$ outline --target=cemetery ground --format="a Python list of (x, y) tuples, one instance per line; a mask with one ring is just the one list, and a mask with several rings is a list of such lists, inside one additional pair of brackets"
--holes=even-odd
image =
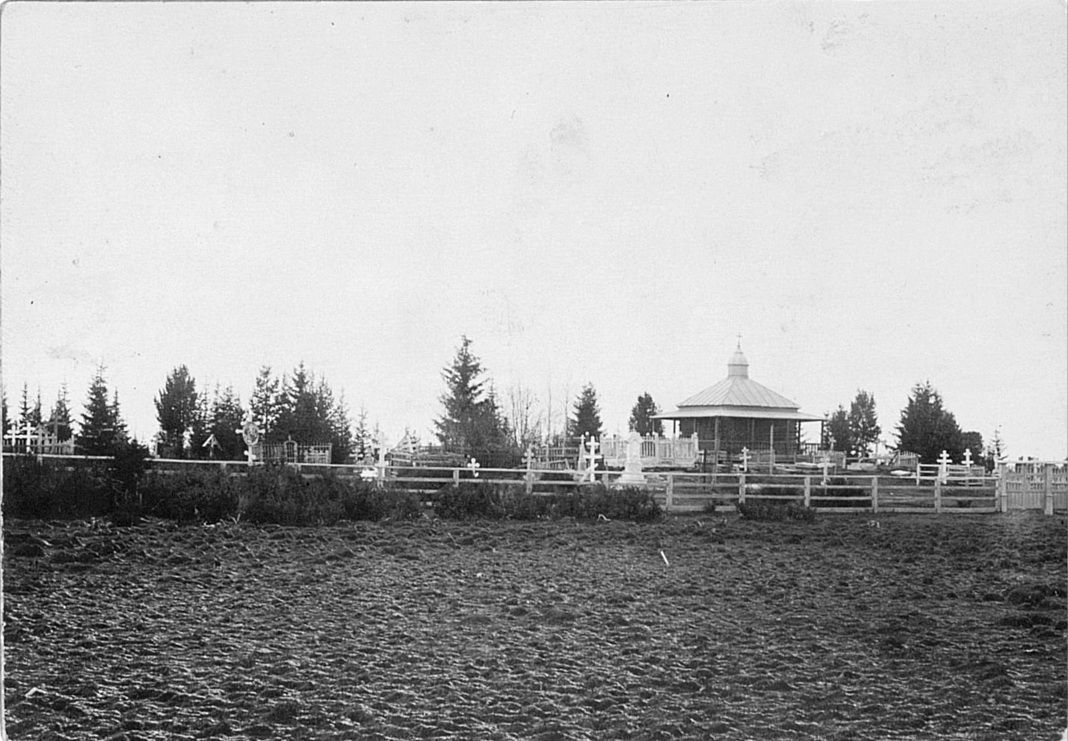
[(756, 522), (719, 514), (668, 517), (655, 523), (550, 521), (514, 522), (424, 520), (315, 527), (188, 525), (152, 519), (125, 528), (103, 521), (6, 521), (4, 565), (7, 729), (12, 739), (337, 738), (592, 739), (596, 738), (1057, 739), (1066, 725), (1066, 520), (1037, 514), (945, 515), (821, 515), (813, 522)]

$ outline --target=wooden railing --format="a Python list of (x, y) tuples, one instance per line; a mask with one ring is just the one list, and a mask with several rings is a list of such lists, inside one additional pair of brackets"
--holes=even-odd
[[(939, 475), (912, 477), (838, 475), (829, 478), (825, 484), (822, 475), (771, 475), (732, 473), (645, 472), (645, 485), (667, 512), (698, 512), (712, 505), (719, 511), (733, 511), (744, 501), (790, 501), (826, 512), (990, 513), (1021, 509), (1037, 509), (1049, 514), (1068, 511), (1068, 474), (1064, 467), (1050, 466), (1037, 471), (1001, 471), (998, 476), (973, 476), (966, 480), (940, 480)], [(588, 472), (569, 470), (506, 468), (441, 467), (410, 468), (385, 465), (372, 466), (362, 465), (295, 464), (295, 468), (306, 477), (328, 474), (344, 478), (359, 478), (423, 493), (433, 493), (444, 486), (465, 483), (522, 487), (528, 493), (537, 494), (571, 489), (589, 483)], [(165, 473), (204, 467), (218, 467), (234, 475), (244, 475), (248, 467), (246, 461), (148, 459), (148, 468)], [(37, 457), (68, 468), (96, 461), (107, 461), (108, 457), (43, 455)], [(595, 480), (609, 487), (617, 486), (623, 471), (595, 471)], [(5, 460), (15, 456), (5, 453)]]

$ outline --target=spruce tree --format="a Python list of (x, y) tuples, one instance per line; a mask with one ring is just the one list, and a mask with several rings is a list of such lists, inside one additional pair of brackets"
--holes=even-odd
[(59, 442), (71, 439), (73, 432), (67, 385), (64, 383), (61, 387), (47, 423), (48, 430), (55, 433)]
[(24, 383), (19, 405), (18, 430), (23, 432), (28, 426), (33, 427), (30, 423), (32, 414), (32, 409), (29, 396), (28, 388), (28, 384)]
[[(211, 407), (209, 433), (215, 436), (218, 447), (214, 455), (225, 460), (239, 460), (243, 458), (245, 446), (238, 430), (241, 428), (245, 412), (238, 397), (230, 385), (220, 392), (218, 385), (214, 393)], [(203, 448), (206, 454), (211, 455), (209, 448)]]
[(470, 340), (465, 334), (451, 364), (442, 369), (441, 375), (446, 385), (446, 392), (440, 398), (445, 413), (434, 422), (437, 436), (444, 447), (467, 456), (499, 458), (503, 452), (512, 450), (509, 427), (501, 412), (492, 386), (487, 390), (482, 379), (483, 371), (480, 360), (470, 350)]
[(102, 365), (97, 368), (90, 385), (84, 413), (82, 414), (79, 433), (75, 437), (76, 450), (84, 455), (113, 455), (125, 440), (125, 426), (119, 413), (117, 393), (110, 401), (106, 382), (104, 378), (105, 367)]
[(352, 452), (357, 462), (367, 462), (373, 459), (373, 449), (372, 433), (368, 426), (366, 407), (361, 407), (356, 419), (356, 425), (352, 432)]
[(592, 383), (586, 383), (573, 405), (574, 418), (569, 421), (569, 435), (573, 438), (580, 438), (585, 436), (601, 438), (602, 433), (602, 425), (596, 392)]
[(280, 380), (273, 375), (269, 366), (264, 365), (259, 369), (250, 403), (250, 409), (254, 419), (261, 428), (261, 434), (268, 435), (276, 428), (282, 403), (280, 399)]
[(872, 445), (878, 441), (881, 429), (877, 422), (874, 396), (866, 391), (858, 390), (855, 399), (851, 404), (848, 416), (848, 424), (852, 453), (857, 456), (864, 457), (868, 455)]
[(853, 448), (853, 443), (848, 414), (843, 406), (841, 404), (828, 420), (826, 432), (830, 439), (831, 450), (842, 452), (848, 455), (852, 454)]
[(928, 381), (914, 387), (905, 407), (901, 413), (900, 423), (897, 428), (898, 450), (917, 453), (923, 463), (935, 463), (944, 449), (953, 460), (959, 459), (963, 453), (962, 434), (953, 414), (944, 409), (941, 396)]
[(154, 401), (162, 438), (176, 459), (186, 456), (185, 443), (187, 434), (191, 432), (198, 408), (199, 398), (194, 379), (184, 364), (173, 369), (166, 379), (165, 384)]
[(31, 428), (34, 429), (41, 427), (44, 421), (43, 414), (43, 408), (40, 388), (38, 387), (33, 407), (31, 408), (28, 421)]
[(282, 380), (281, 404), (273, 437), (277, 441), (284, 441), (290, 437), (300, 445), (320, 444), (326, 442), (322, 427), (318, 422), (319, 411), (322, 403), (314, 384), (314, 378), (301, 361), (291, 374)]

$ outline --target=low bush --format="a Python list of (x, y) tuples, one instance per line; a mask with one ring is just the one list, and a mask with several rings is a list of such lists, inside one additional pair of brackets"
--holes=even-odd
[(119, 486), (109, 474), (106, 464), (96, 461), (80, 463), (68, 468), (40, 461), (34, 456), (14, 456), (4, 460), (3, 495), (3, 512), (10, 517), (39, 518), (75, 518), (108, 515), (114, 510)]
[(458, 485), (448, 484), (437, 491), (433, 498), (434, 514), (443, 519), (499, 519), (507, 515), (503, 505), (502, 486), (463, 481)]
[(239, 494), (239, 509), (243, 517), (252, 523), (270, 523), (286, 525), (328, 525), (337, 523), (342, 517), (347, 485), (332, 475), (321, 475), (306, 480), (297, 469), (284, 465), (254, 466), (245, 478)]
[(737, 508), (740, 516), (744, 519), (758, 521), (778, 521), (793, 520), (805, 522), (810, 522), (815, 519), (816, 511), (812, 508), (792, 502), (761, 501), (749, 500), (744, 502), (739, 502)]
[(378, 488), (373, 482), (359, 481), (348, 487), (343, 496), (342, 502), (343, 518), (350, 520), (376, 521), (385, 519), (400, 520), (416, 519), (422, 516), (422, 503), (420, 497), (415, 493), (396, 487)]
[(460, 486), (446, 486), (436, 494), (434, 504), (435, 514), (444, 519), (503, 519), (530, 520), (544, 518), (556, 518), (595, 519), (602, 515), (607, 518), (640, 522), (652, 521), (660, 517), (663, 511), (649, 491), (639, 488), (608, 489), (599, 483), (547, 494), (527, 494), (522, 486), (506, 486), (461, 482)]
[(140, 487), (143, 514), (186, 522), (215, 522), (238, 515), (240, 484), (219, 468), (194, 468), (175, 473), (149, 472)]

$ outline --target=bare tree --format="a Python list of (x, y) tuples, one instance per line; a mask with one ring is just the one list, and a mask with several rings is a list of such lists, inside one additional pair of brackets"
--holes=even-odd
[(507, 393), (508, 412), (511, 425), (512, 435), (517, 446), (521, 449), (540, 442), (543, 436), (543, 414), (538, 408), (538, 399), (532, 390), (517, 382), (510, 386)]

